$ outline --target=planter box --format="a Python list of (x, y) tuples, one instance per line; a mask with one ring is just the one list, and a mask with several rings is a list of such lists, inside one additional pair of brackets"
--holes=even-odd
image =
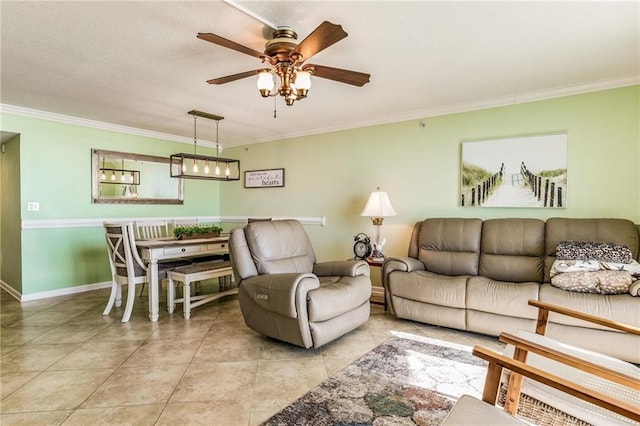
[(200, 239), (207, 238), (219, 237), (220, 236), (220, 232), (211, 232), (207, 233), (202, 233), (190, 235), (185, 235), (181, 234), (177, 236), (176, 235), (176, 239), (181, 240)]

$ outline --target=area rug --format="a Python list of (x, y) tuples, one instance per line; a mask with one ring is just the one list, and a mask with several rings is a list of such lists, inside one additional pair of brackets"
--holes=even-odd
[(456, 400), (463, 394), (481, 397), (486, 370), (486, 362), (472, 355), (470, 347), (404, 333), (396, 333), (396, 335), (322, 383), (262, 424), (266, 426), (285, 425), (341, 426), (372, 425), (378, 426), (393, 425), (439, 425), (451, 409)]

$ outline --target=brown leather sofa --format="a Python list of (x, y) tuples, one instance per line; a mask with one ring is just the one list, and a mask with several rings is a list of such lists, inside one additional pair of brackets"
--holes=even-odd
[[(497, 336), (503, 332), (515, 333), (519, 329), (534, 331), (538, 311), (527, 303), (529, 299), (543, 301), (640, 327), (640, 298), (627, 294), (605, 295), (567, 291), (550, 285), (550, 270), (555, 258), (555, 251), (560, 241), (571, 240), (610, 242), (630, 248), (634, 259), (638, 260), (640, 255), (640, 227), (626, 219), (589, 219), (555, 218), (546, 220), (517, 218), (484, 220), (467, 218), (431, 218), (418, 223), (414, 226), (407, 257), (392, 257), (385, 260), (382, 270), (382, 280), (390, 310), (397, 317), (436, 325)], [(600, 326), (551, 314), (547, 335), (555, 339), (636, 363), (640, 362), (640, 337), (607, 330)]]

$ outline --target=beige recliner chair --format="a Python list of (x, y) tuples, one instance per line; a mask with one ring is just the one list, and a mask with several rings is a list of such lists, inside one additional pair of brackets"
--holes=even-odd
[(302, 225), (297, 220), (254, 221), (243, 228), (233, 229), (230, 234), (229, 247), (234, 274), (239, 286), (238, 296), (242, 313), (247, 326), (262, 334), (306, 348), (321, 346), (357, 328), (368, 320), (370, 312), (371, 283), (368, 264), (363, 261), (339, 261), (316, 263), (316, 258), (309, 239)]

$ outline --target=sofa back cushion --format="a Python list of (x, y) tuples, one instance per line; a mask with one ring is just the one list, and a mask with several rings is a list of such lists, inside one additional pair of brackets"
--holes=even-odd
[(625, 219), (598, 218), (594, 219), (556, 218), (549, 218), (546, 224), (544, 282), (550, 282), (549, 272), (553, 263), (556, 259), (556, 248), (561, 241), (575, 241), (608, 242), (627, 247), (631, 250), (634, 259), (639, 259), (640, 245), (639, 229), (632, 221)]
[(258, 221), (247, 224), (244, 229), (248, 248), (250, 252), (258, 274), (295, 273), (312, 273), (316, 258), (310, 241), (301, 223), (295, 220), (274, 220), (272, 221)]
[(481, 238), (482, 224), (481, 219), (453, 218), (431, 218), (416, 224), (409, 251), (409, 256), (419, 259), (425, 264), (427, 270), (435, 273), (452, 276), (459, 275), (478, 275), (479, 250)]
[(543, 278), (543, 267), (545, 224), (541, 219), (522, 219), (510, 218), (508, 219), (491, 219), (483, 221), (479, 275), (495, 280), (518, 283), (527, 282), (536, 282), (541, 283)]

